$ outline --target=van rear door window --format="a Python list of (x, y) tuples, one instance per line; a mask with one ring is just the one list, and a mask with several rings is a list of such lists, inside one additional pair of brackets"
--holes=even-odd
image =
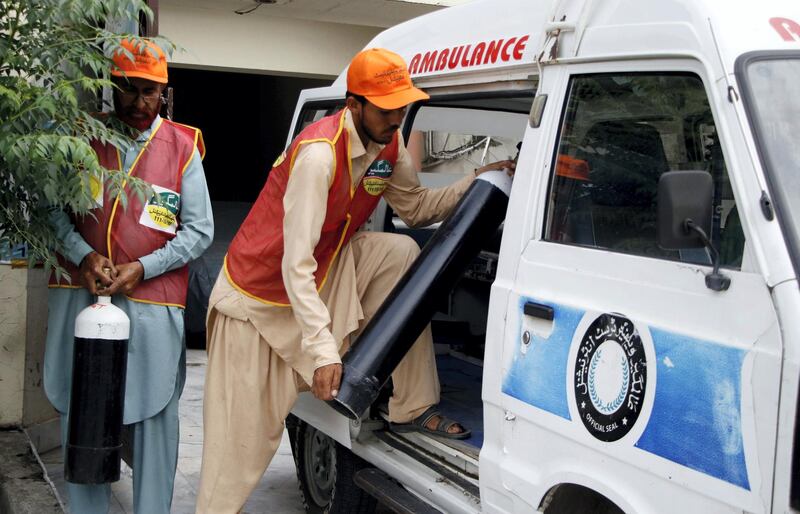
[(312, 102), (304, 105), (297, 122), (293, 136), (294, 139), (304, 128), (313, 123), (344, 108), (344, 99), (339, 101), (323, 102)]

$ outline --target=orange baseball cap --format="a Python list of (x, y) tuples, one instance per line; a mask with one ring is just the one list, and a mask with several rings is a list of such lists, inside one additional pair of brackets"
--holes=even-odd
[(577, 180), (588, 181), (590, 180), (589, 176), (590, 170), (588, 162), (586, 160), (574, 158), (564, 154), (559, 154), (557, 160), (556, 175)]
[(373, 48), (359, 52), (351, 61), (347, 75), (347, 88), (351, 93), (365, 97), (368, 101), (380, 108), (389, 110), (401, 108), (416, 101), (429, 99), (429, 95), (414, 86), (411, 80), (406, 63), (401, 56), (388, 50), (380, 48)]
[(133, 54), (134, 60), (118, 49), (112, 57), (114, 64), (111, 71), (112, 76), (136, 77), (166, 84), (168, 81), (167, 64), (166, 57), (162, 49), (150, 40), (144, 40), (145, 45), (137, 44), (129, 39), (121, 40), (121, 46)]

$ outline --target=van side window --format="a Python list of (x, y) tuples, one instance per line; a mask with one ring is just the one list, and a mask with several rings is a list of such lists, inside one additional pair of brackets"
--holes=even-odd
[(438, 102), (434, 100), (420, 107), (413, 119), (413, 128), (407, 138), (407, 146), (419, 171), (426, 173), (446, 174), (451, 173), (462, 175), (486, 164), (515, 157), (526, 125), (532, 99), (532, 95), (520, 93), (519, 96), (443, 101)]
[(344, 108), (344, 99), (330, 102), (315, 102), (304, 105), (296, 125), (293, 138), (297, 136), (301, 131), (309, 125)]
[(714, 212), (711, 239), (720, 252), (722, 264), (730, 268), (740, 268), (744, 246), (744, 238), (714, 122), (702, 81), (696, 75), (685, 73), (658, 74), (604, 74), (572, 77), (551, 178), (545, 240), (597, 248), (623, 253), (703, 264), (711, 262), (706, 250), (674, 251), (661, 249), (657, 243), (657, 191), (660, 174), (671, 170), (705, 170), (714, 177)]

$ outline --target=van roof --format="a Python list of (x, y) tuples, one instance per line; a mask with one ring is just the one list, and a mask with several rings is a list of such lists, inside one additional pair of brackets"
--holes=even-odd
[[(559, 27), (550, 20), (564, 20), (564, 30), (560, 40), (560, 59), (610, 59), (657, 55), (672, 56), (693, 56), (702, 60), (718, 60), (717, 47), (729, 74), (738, 55), (755, 50), (800, 49), (800, 2), (792, 0), (731, 1), (727, 0), (628, 0), (476, 0), (470, 3), (445, 9), (413, 19), (381, 32), (365, 48), (382, 47), (393, 50), (405, 58), (415, 82), (426, 84), (465, 74), (498, 78), (498, 74), (511, 78), (536, 72), (536, 58), (546, 40), (546, 31)], [(346, 73), (342, 73), (333, 84), (344, 88)]]

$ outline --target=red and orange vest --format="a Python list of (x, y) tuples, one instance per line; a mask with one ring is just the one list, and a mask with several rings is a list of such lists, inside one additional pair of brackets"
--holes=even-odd
[(317, 265), (315, 280), (318, 292), (324, 286), (334, 260), (343, 246), (370, 216), (380, 200), (398, 158), (398, 138), (396, 134), (375, 159), (357, 186), (353, 189), (349, 135), (345, 127), (345, 110), (308, 125), (297, 137), (274, 165), (266, 183), (250, 212), (231, 243), (225, 259), (224, 269), (230, 282), (247, 296), (268, 304), (288, 306), (289, 302), (281, 271), (281, 264), (284, 252), (283, 221), (284, 217), (283, 198), (296, 156), (303, 145), (316, 142), (328, 142), (333, 152), (335, 165), (327, 199), (326, 213), (318, 243), (313, 252)]
[[(72, 216), (77, 231), (95, 251), (109, 258), (116, 265), (132, 262), (162, 247), (174, 237), (180, 224), (181, 179), (197, 147), (202, 158), (205, 151), (201, 133), (198, 129), (162, 119), (152, 133), (127, 173), (153, 185), (154, 197), (143, 203), (126, 187), (128, 202), (127, 208), (122, 207), (118, 196), (112, 197), (106, 189), (98, 190), (97, 201), (100, 205), (85, 216)], [(188, 283), (188, 267), (184, 266), (141, 282), (128, 296), (131, 300), (162, 305), (185, 307)], [(119, 149), (94, 140), (91, 144), (101, 165), (110, 170), (123, 169)], [(80, 287), (78, 268), (59, 255), (59, 262), (67, 271), (71, 278), (71, 283), (64, 278), (58, 281), (53, 273), (50, 278), (50, 287)], [(155, 195), (160, 196), (160, 201), (155, 201)]]

